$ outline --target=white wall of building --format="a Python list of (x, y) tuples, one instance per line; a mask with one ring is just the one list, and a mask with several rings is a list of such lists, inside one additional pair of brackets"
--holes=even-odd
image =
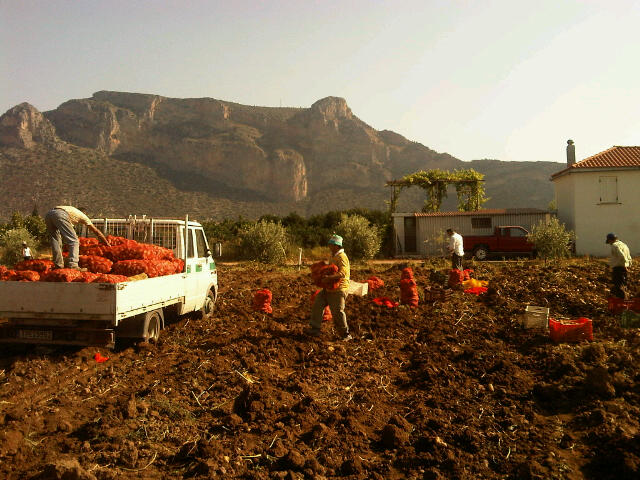
[[(573, 229), (576, 235), (576, 255), (606, 256), (610, 255), (610, 248), (605, 242), (606, 234), (613, 231), (629, 247), (633, 256), (640, 256), (640, 170), (602, 169), (600, 170), (577, 171), (566, 174), (554, 180), (559, 221), (564, 222), (568, 229)], [(613, 185), (615, 184), (615, 198), (611, 198)], [(609, 192), (603, 192), (603, 188), (609, 188)], [(615, 182), (610, 181), (615, 176)], [(602, 186), (606, 183), (608, 187)]]

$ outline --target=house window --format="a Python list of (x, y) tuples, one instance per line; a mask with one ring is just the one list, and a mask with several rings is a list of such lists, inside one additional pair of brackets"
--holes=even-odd
[(472, 228), (477, 229), (488, 229), (492, 228), (492, 221), (491, 217), (473, 217), (471, 220)]
[(600, 196), (599, 203), (618, 203), (617, 180), (617, 176), (602, 176), (599, 178), (600, 192)]

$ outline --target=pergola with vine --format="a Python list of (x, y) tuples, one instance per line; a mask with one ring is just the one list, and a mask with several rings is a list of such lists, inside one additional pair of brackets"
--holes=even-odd
[(422, 209), (423, 212), (434, 212), (439, 211), (443, 200), (447, 197), (447, 190), (450, 185), (455, 185), (458, 201), (458, 211), (472, 211), (477, 210), (489, 199), (484, 197), (485, 192), (483, 187), (484, 175), (472, 169), (457, 169), (452, 172), (438, 169), (421, 171), (406, 175), (398, 180), (387, 181), (386, 185), (392, 188), (390, 204), (390, 212), (395, 213), (399, 195), (406, 188), (413, 186), (418, 186), (426, 191), (427, 198)]

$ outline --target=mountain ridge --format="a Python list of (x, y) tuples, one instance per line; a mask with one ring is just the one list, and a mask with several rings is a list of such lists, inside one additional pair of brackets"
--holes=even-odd
[[(267, 213), (287, 213), (291, 211), (306, 215), (328, 210), (358, 207), (384, 209), (390, 192), (384, 186), (385, 182), (417, 170), (439, 168), (447, 170), (473, 168), (486, 175), (487, 207), (546, 207), (553, 197), (550, 174), (561, 169), (563, 165), (553, 162), (505, 162), (487, 159), (464, 162), (446, 153), (438, 153), (391, 130), (377, 131), (353, 114), (344, 98), (326, 97), (305, 108), (281, 107), (254, 107), (211, 98), (177, 99), (150, 94), (98, 91), (91, 98), (67, 100), (54, 110), (40, 112), (28, 103), (17, 105), (0, 117), (0, 170), (18, 169), (0, 180), (3, 189), (20, 192), (0, 207), (0, 216), (8, 216), (10, 208), (32, 211), (35, 195), (41, 199), (37, 203), (56, 203), (87, 200), (95, 211), (107, 215), (124, 215), (130, 213), (171, 216), (195, 209), (203, 219), (242, 215), (252, 218)], [(420, 209), (423, 192), (408, 191), (401, 196), (400, 210)], [(91, 185), (83, 189), (72, 179), (74, 170), (91, 179)], [(112, 198), (109, 188), (117, 185), (123, 190), (119, 198)], [(455, 209), (454, 198), (443, 203), (443, 209)], [(155, 199), (170, 196), (174, 201), (162, 202), (163, 211)], [(89, 173), (86, 166), (90, 164), (100, 172)], [(98, 194), (88, 196), (87, 188)], [(37, 166), (41, 175), (32, 175)], [(39, 188), (47, 193), (32, 193)], [(93, 159), (83, 164), (84, 157)]]

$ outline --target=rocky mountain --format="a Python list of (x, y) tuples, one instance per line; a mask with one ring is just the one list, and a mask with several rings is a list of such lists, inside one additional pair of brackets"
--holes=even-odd
[[(30, 211), (36, 202), (44, 208), (57, 202), (86, 203), (95, 214), (122, 215), (130, 213), (171, 216), (197, 212), (201, 219), (295, 212), (305, 214), (357, 206), (383, 209), (390, 192), (384, 186), (386, 181), (420, 169), (474, 168), (486, 175), (487, 207), (546, 207), (553, 195), (549, 175), (562, 167), (553, 162), (501, 162), (494, 160), (463, 162), (445, 153), (439, 153), (390, 131), (377, 131), (354, 115), (344, 99), (331, 96), (317, 101), (309, 108), (280, 108), (248, 106), (209, 98), (177, 99), (155, 95), (102, 91), (87, 99), (70, 100), (43, 114), (27, 103), (19, 104), (0, 117), (0, 180), (3, 190), (13, 194), (0, 207), (0, 216), (6, 216), (16, 209)], [(411, 210), (420, 208), (423, 193), (409, 191), (401, 197), (400, 209)], [(444, 208), (453, 208), (455, 201), (451, 198)]]

